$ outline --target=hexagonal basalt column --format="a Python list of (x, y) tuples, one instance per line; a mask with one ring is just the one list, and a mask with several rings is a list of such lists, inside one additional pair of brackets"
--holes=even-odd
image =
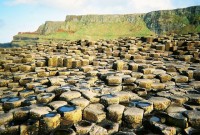
[(153, 103), (154, 109), (159, 110), (163, 110), (168, 109), (166, 108), (170, 105), (171, 101), (169, 99), (162, 97), (152, 97), (148, 100)]
[(51, 110), (49, 107), (41, 107), (35, 106), (37, 107), (32, 107), (34, 108), (30, 109), (30, 118), (35, 119), (36, 119), (36, 120), (41, 118), (42, 115), (48, 114)]
[(26, 97), (24, 101), (22, 103), (23, 106), (28, 106), (34, 104), (36, 104), (37, 100), (36, 101), (37, 97), (36, 95), (31, 95), (27, 97)]
[(54, 102), (50, 102), (48, 105), (49, 107), (55, 110), (56, 110), (60, 107), (68, 104), (67, 103), (66, 101), (52, 101)]
[(7, 123), (13, 120), (13, 114), (11, 113), (2, 113), (4, 114), (0, 114), (0, 125), (2, 125)]
[(76, 123), (82, 120), (82, 113), (81, 108), (77, 106), (73, 106), (65, 105), (66, 106), (59, 107), (57, 110), (61, 115), (62, 116), (61, 123), (62, 126), (75, 124)]
[(193, 127), (199, 129), (200, 127), (200, 111), (193, 110), (189, 110), (189, 111), (184, 112), (184, 114), (188, 119), (189, 124)]
[(174, 77), (173, 76), (173, 80), (177, 83), (184, 83), (188, 82), (188, 77), (186, 76), (179, 75)]
[(48, 60), (48, 66), (57, 67), (58, 63), (58, 56), (52, 56), (54, 57), (50, 57)]
[(167, 119), (167, 123), (170, 123), (168, 124), (173, 125), (177, 127), (182, 128), (184, 129), (188, 127), (187, 118), (182, 115), (182, 113), (169, 113)]
[(129, 63), (129, 69), (132, 71), (137, 72), (138, 70), (138, 64), (136, 63)]
[(124, 112), (124, 123), (128, 125), (126, 126), (133, 128), (137, 128), (141, 126), (143, 117), (144, 110), (134, 107), (130, 107), (132, 108), (127, 108)]
[(90, 135), (107, 135), (108, 134), (106, 129), (100, 126), (96, 125), (94, 125), (89, 132)]
[(87, 106), (89, 105), (90, 101), (86, 100), (88, 99), (82, 98), (77, 98), (70, 101), (73, 105), (75, 105), (81, 107), (82, 110)]
[(5, 125), (4, 125), (0, 127), (0, 134), (3, 135), (7, 135), (18, 134), (19, 132), (19, 125), (17, 125), (14, 123), (10, 123)]
[(87, 59), (82, 59), (81, 62), (82, 62), (82, 66), (86, 66), (89, 65), (89, 60)]
[(116, 86), (121, 84), (122, 82), (122, 78), (119, 76), (109, 76), (106, 78), (107, 80), (108, 85), (112, 86)]
[(87, 90), (81, 92), (82, 96), (89, 100), (91, 103), (95, 103), (99, 102), (100, 99), (97, 97), (97, 94), (91, 91)]
[(21, 106), (21, 104), (24, 100), (24, 98), (20, 97), (11, 97), (5, 102), (4, 102), (3, 106), (5, 110), (8, 110)]
[(20, 135), (38, 135), (39, 131), (39, 122), (40, 121), (36, 120), (29, 119), (27, 122), (21, 125), (20, 126)]
[(12, 112), (13, 113), (13, 117), (14, 121), (24, 121), (28, 119), (29, 117), (29, 112), (31, 108), (32, 107), (18, 107), (20, 108), (13, 109), (8, 112)]
[(118, 71), (119, 71), (123, 70), (124, 66), (124, 62), (120, 60), (118, 61), (116, 61), (113, 65), (113, 69), (117, 70)]
[(100, 100), (101, 103), (105, 106), (107, 106), (113, 104), (119, 104), (119, 97), (115, 95), (109, 94), (105, 95), (103, 95)]
[(88, 121), (82, 120), (84, 121), (81, 121), (76, 124), (75, 125), (76, 133), (80, 135), (87, 134), (88, 134), (91, 129), (94, 125), (95, 124)]
[(64, 57), (64, 62), (63, 63), (64, 67), (71, 68), (72, 68), (72, 64), (73, 58), (69, 57), (65, 58)]
[(33, 95), (34, 93), (34, 91), (32, 90), (25, 89), (27, 90), (20, 91), (19, 94), (21, 97), (26, 97), (30, 95)]
[(139, 83), (139, 87), (143, 88), (150, 89), (153, 82), (152, 80), (148, 79), (139, 79), (135, 81)]
[(147, 115), (145, 114), (150, 114), (153, 110), (153, 103), (147, 102), (148, 101), (136, 100), (138, 99), (130, 101), (129, 106), (132, 106), (140, 108), (144, 110), (144, 114)]
[(88, 120), (89, 121), (96, 122), (100, 122), (104, 119), (106, 118), (106, 113), (103, 111), (104, 107), (103, 105), (99, 104), (90, 104), (89, 106), (84, 109), (83, 115), (84, 119)]
[(34, 89), (36, 94), (37, 94), (41, 93), (46, 92), (47, 88), (46, 87), (48, 86), (39, 85), (37, 86), (35, 86)]
[(81, 60), (73, 60), (72, 63), (72, 68), (77, 68), (81, 67)]
[(20, 67), (19, 65), (19, 70), (23, 72), (30, 72), (32, 69), (33, 68), (29, 65), (21, 65)]
[(120, 91), (113, 94), (116, 95), (118, 98), (119, 96), (119, 103), (128, 103), (130, 99), (130, 95), (131, 96), (129, 92), (124, 91)]
[(60, 99), (62, 100), (69, 101), (73, 99), (81, 97), (81, 93), (76, 91), (67, 91), (69, 92), (65, 92), (61, 94)]
[(7, 87), (9, 82), (12, 80), (2, 79), (0, 81), (0, 87)]
[(165, 84), (161, 83), (152, 83), (151, 86), (152, 89), (155, 90), (164, 90), (165, 86)]
[(107, 130), (108, 134), (110, 135), (116, 133), (119, 129), (119, 124), (118, 123), (114, 123), (110, 121), (106, 120), (102, 121), (101, 123), (97, 124)]
[(57, 77), (51, 77), (53, 78), (48, 78), (52, 86), (60, 86), (60, 85), (65, 83), (63, 78)]
[(188, 100), (194, 104), (200, 105), (200, 94), (187, 94), (189, 95), (185, 95), (190, 99)]
[(40, 103), (48, 103), (52, 101), (55, 97), (55, 94), (53, 93), (41, 93), (37, 95), (37, 101)]
[(107, 109), (108, 113), (107, 111), (107, 118), (115, 122), (118, 122), (122, 120), (122, 116), (125, 108), (123, 105), (115, 104), (108, 106)]
[(198, 69), (196, 70), (194, 70), (193, 76), (195, 80), (200, 80), (200, 70)]
[(24, 86), (28, 83), (33, 82), (34, 79), (32, 78), (21, 78), (19, 81), (20, 85)]
[(161, 74), (159, 75), (158, 76), (158, 77), (162, 83), (170, 81), (172, 77), (168, 74)]
[(59, 114), (55, 112), (50, 112), (50, 113), (43, 115), (41, 120), (40, 121), (40, 133), (43, 134), (48, 134), (55, 129), (60, 125), (60, 116), (61, 118), (60, 114)]

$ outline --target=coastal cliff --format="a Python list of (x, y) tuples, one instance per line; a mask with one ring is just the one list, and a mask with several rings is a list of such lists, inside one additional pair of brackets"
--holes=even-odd
[(66, 16), (65, 21), (47, 21), (43, 24), (33, 33), (21, 33), (15, 36), (14, 36), (12, 44), (18, 44), (22, 45), (32, 43), (36, 43), (40, 41), (64, 39), (68, 40), (83, 39), (111, 39), (120, 37), (135, 36), (145, 36), (157, 34), (166, 34), (170, 33), (185, 34), (190, 32), (195, 33), (200, 32), (200, 6), (194, 6), (192, 7), (184, 8), (180, 9), (168, 10), (155, 11), (147, 13), (141, 14), (136, 14), (114, 15), (72, 15)]

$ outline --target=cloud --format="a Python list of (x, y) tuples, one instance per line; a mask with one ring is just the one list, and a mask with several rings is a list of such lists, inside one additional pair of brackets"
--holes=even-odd
[(148, 0), (10, 0), (6, 3), (10, 5), (30, 4), (34, 4), (43, 6), (48, 7), (55, 8), (58, 10), (63, 10), (67, 11), (71, 13), (79, 14), (83, 14), (88, 13), (92, 14), (99, 13), (97, 14), (108, 13), (123, 13), (148, 12), (153, 10), (168, 9), (174, 8), (173, 4), (172, 3), (173, 0)]
[(174, 6), (172, 2), (172, 0), (164, 0), (166, 1), (160, 0), (147, 0), (149, 1), (145, 0), (131, 0), (130, 2), (130, 6), (132, 6), (133, 7), (135, 12), (147, 12), (157, 10), (163, 10), (170, 9), (174, 8)]
[(6, 4), (14, 6), (14, 5), (18, 5), (27, 4), (32, 5), (32, 4), (45, 6), (49, 7), (70, 9), (76, 8), (76, 9), (82, 6), (82, 4), (83, 4), (88, 0), (74, 0), (76, 1), (72, 0), (10, 0), (6, 2)]

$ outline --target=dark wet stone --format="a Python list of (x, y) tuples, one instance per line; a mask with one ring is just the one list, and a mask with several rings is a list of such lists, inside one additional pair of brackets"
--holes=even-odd
[(83, 120), (81, 121), (76, 124), (75, 125), (76, 133), (79, 134), (88, 134), (91, 129), (94, 125), (94, 123), (87, 121)]
[(77, 123), (79, 124), (77, 125), (79, 125), (83, 127), (87, 127), (92, 125), (92, 123), (88, 121), (81, 121)]
[(58, 129), (54, 131), (49, 135), (75, 135), (75, 132), (71, 129)]
[(182, 113), (169, 113), (168, 115), (167, 122), (170, 126), (171, 125), (184, 129), (188, 127), (188, 125), (187, 118), (182, 115)]
[(159, 117), (153, 116), (149, 119), (150, 123), (157, 122), (157, 123), (161, 121), (161, 119)]
[(190, 111), (187, 111), (183, 113), (188, 119), (188, 121), (191, 126), (192, 127), (196, 128), (200, 128), (200, 111), (194, 111), (196, 110), (192, 111), (188, 110)]

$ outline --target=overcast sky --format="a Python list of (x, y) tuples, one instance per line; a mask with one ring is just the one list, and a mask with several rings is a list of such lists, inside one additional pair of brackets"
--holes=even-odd
[(61, 21), (65, 20), (65, 15), (73, 15), (96, 14), (118, 14), (139, 13), (143, 13), (152, 11), (157, 10), (180, 8), (197, 5), (200, 5), (200, 0), (0, 0), (0, 43), (6, 42), (10, 42), (13, 36), (20, 32), (31, 31), (35, 31), (39, 25), (43, 24), (46, 20), (53, 21)]

